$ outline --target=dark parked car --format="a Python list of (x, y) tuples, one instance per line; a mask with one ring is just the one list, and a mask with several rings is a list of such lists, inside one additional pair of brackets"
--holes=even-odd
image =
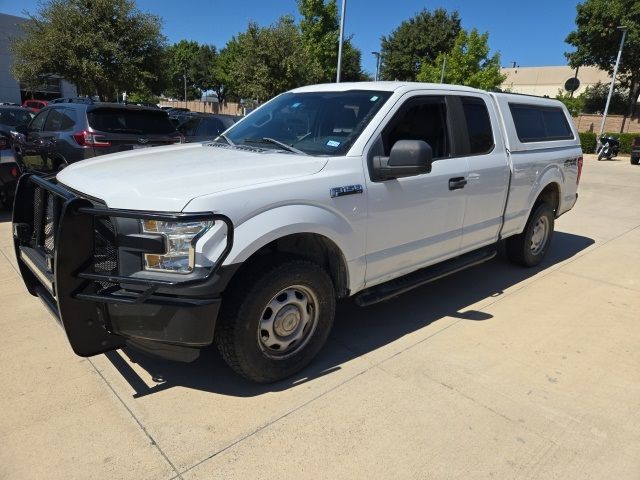
[(40, 111), (27, 127), (20, 128), (20, 140), (16, 147), (17, 158), (28, 168), (39, 170), (58, 170), (73, 162), (101, 155), (135, 149), (182, 142), (182, 137), (169, 120), (166, 112), (159, 109), (112, 103), (103, 103), (84, 98), (59, 100)]
[(233, 125), (240, 117), (228, 115), (200, 114), (191, 114), (184, 119), (178, 126), (178, 130), (184, 137), (186, 142), (194, 142), (212, 140)]
[(35, 115), (29, 110), (18, 106), (0, 106), (0, 208), (9, 208), (12, 204), (17, 179), (20, 175), (21, 171), (16, 161), (13, 149), (13, 138), (17, 127), (24, 126), (28, 124)]
[(631, 156), (630, 160), (632, 165), (638, 165), (640, 162), (640, 135), (639, 137), (635, 137), (632, 142), (631, 151)]

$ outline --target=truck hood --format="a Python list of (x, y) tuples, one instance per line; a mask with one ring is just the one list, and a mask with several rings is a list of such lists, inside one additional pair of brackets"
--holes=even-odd
[(259, 184), (279, 181), (312, 174), (319, 172), (327, 162), (327, 158), (300, 155), (269, 150), (250, 149), (223, 146), (219, 144), (197, 143), (177, 146), (147, 148), (109, 155), (75, 163), (61, 171), (56, 177), (59, 182), (78, 192), (104, 201), (109, 207), (127, 209), (161, 211), (181, 211), (191, 200), (200, 196), (213, 194), (227, 190), (244, 188)]

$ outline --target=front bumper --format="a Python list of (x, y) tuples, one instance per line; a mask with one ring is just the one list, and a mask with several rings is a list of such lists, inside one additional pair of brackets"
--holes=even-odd
[[(21, 177), (17, 187), (13, 218), (14, 244), (19, 267), (26, 286), (31, 294), (39, 296), (62, 325), (74, 352), (82, 357), (91, 356), (131, 344), (149, 352), (170, 356), (184, 348), (205, 346), (212, 342), (216, 319), (221, 300), (220, 295), (229, 276), (229, 268), (220, 268), (233, 245), (233, 225), (228, 217), (210, 212), (189, 214), (122, 210), (96, 206), (96, 202), (75, 194), (52, 181), (27, 173)], [(129, 219), (136, 223), (140, 219), (152, 219), (168, 221), (204, 221), (223, 222), (226, 226), (226, 243), (223, 253), (212, 266), (200, 268), (188, 276), (157, 274), (141, 271), (123, 273), (121, 266), (125, 259), (138, 258), (145, 252), (158, 254), (158, 245), (151, 236), (105, 229), (105, 219)]]

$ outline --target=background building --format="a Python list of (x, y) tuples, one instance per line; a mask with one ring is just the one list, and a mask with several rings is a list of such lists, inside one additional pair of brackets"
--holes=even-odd
[[(13, 59), (10, 50), (11, 39), (24, 35), (19, 25), (27, 20), (24, 18), (4, 14), (0, 14), (0, 102), (9, 102), (20, 103), (27, 98), (31, 98), (33, 92), (27, 91), (26, 86), (20, 84), (13, 76), (10, 69)], [(52, 75), (42, 79), (42, 83), (36, 87), (32, 98), (49, 100), (60, 97), (69, 96), (77, 96), (76, 87), (58, 76)]]
[[(525, 67), (503, 68), (502, 73), (508, 76), (500, 88), (513, 92), (555, 98), (560, 90), (567, 94), (565, 87), (568, 81), (576, 77), (576, 70), (568, 66), (546, 66), (542, 67)], [(600, 82), (606, 85), (610, 85), (611, 77), (607, 72), (591, 66), (579, 67), (577, 74), (577, 78), (579, 82), (579, 87), (574, 93), (575, 97), (583, 92), (586, 88)]]

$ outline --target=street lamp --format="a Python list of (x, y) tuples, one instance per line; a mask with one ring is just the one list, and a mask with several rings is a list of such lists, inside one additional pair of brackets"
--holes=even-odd
[(376, 57), (376, 64), (375, 77), (375, 81), (377, 81), (379, 80), (379, 76), (380, 56), (381, 56), (380, 52), (374, 51), (370, 52)]
[(598, 146), (602, 145), (601, 144), (600, 139), (604, 132), (605, 124), (611, 99), (614, 89), (615, 81), (617, 74), (625, 40), (628, 27), (624, 26), (620, 26), (616, 28), (622, 31), (622, 36), (618, 53), (617, 58), (612, 76), (609, 93), (607, 99), (604, 112), (599, 135), (597, 139)]
[(346, 0), (342, 0), (342, 6), (340, 22), (339, 45), (338, 57), (337, 70), (336, 83), (340, 83), (341, 77), (341, 71), (342, 57), (344, 34), (344, 27), (346, 8)]
[(189, 108), (187, 106), (187, 85), (186, 81), (187, 77), (186, 74), (186, 70), (185, 68), (183, 76), (184, 84), (184, 94), (185, 108)]

